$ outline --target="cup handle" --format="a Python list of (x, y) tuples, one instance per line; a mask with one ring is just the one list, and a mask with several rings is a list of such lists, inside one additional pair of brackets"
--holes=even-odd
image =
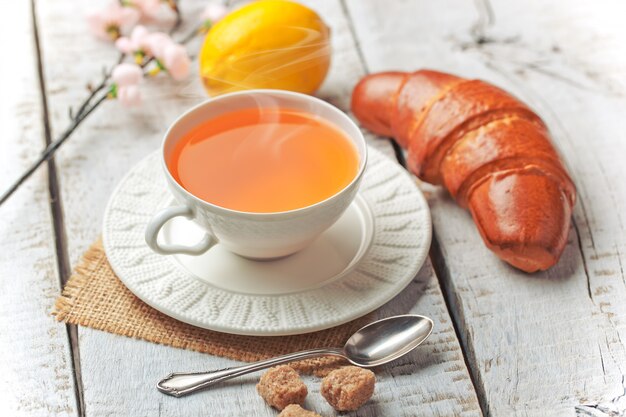
[(145, 236), (146, 243), (154, 252), (165, 255), (174, 254), (200, 255), (217, 243), (217, 240), (211, 233), (207, 232), (201, 241), (194, 245), (190, 246), (171, 244), (162, 244), (157, 241), (158, 236), (161, 229), (167, 222), (175, 217), (183, 216), (189, 219), (193, 217), (193, 211), (190, 207), (184, 206), (174, 206), (165, 208), (155, 215), (146, 227)]

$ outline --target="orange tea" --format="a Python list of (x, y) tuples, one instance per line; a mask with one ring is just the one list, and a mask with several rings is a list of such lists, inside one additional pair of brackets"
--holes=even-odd
[(206, 121), (187, 132), (176, 144), (167, 162), (168, 168), (176, 181), (189, 192), (207, 202), (236, 211), (268, 213), (286, 211), (305, 207), (329, 198), (347, 186), (355, 177), (359, 168), (359, 157), (355, 145), (338, 127), (308, 112), (285, 108), (248, 108), (227, 113)]

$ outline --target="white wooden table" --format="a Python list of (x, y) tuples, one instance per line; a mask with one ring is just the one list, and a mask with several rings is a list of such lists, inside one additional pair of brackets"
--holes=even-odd
[[(432, 68), (489, 80), (512, 91), (536, 109), (545, 119), (574, 176), (579, 197), (567, 248), (559, 264), (548, 272), (529, 276), (504, 265), (484, 247), (468, 213), (457, 207), (444, 191), (424, 185), (432, 210), (435, 234), (430, 258), (412, 284), (379, 314), (414, 312), (434, 317), (436, 328), (428, 343), (380, 372), (375, 399), (353, 415), (364, 416), (513, 416), (617, 416), (626, 411), (626, 113), (626, 3), (622, 0), (573, 1), (451, 0), (428, 1), (308, 0), (332, 28), (334, 54), (331, 72), (319, 95), (347, 111), (352, 87), (367, 72), (396, 69)], [(155, 380), (173, 370), (213, 368), (232, 365), (233, 361), (57, 323), (49, 314), (73, 265), (99, 233), (104, 206), (114, 186), (129, 168), (157, 146), (166, 127), (178, 114), (204, 98), (198, 81), (177, 84), (161, 81), (147, 87), (143, 107), (129, 112), (113, 102), (105, 104), (81, 127), (47, 167), (42, 168), (0, 211), (0, 416), (275, 416), (254, 392), (255, 375), (220, 388), (179, 400), (162, 395), (153, 388)], [(8, 184), (67, 123), (67, 108), (83, 99), (85, 83), (96, 79), (102, 65), (115, 61), (116, 52), (88, 36), (83, 17), (91, 2), (64, 0), (4, 1), (0, 1), (0, 129), (0, 190)], [(319, 395), (317, 382), (310, 378), (308, 406), (327, 416), (335, 415)], [(203, 1), (182, 0), (183, 15), (191, 16), (203, 7)], [(369, 135), (370, 143), (395, 158), (389, 141)]]

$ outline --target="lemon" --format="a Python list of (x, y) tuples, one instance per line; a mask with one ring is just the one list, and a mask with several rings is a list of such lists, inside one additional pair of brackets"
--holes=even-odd
[(320, 86), (327, 74), (330, 62), (330, 50), (329, 29), (314, 11), (298, 3), (282, 0), (261, 0), (245, 6), (231, 13), (212, 27), (205, 39), (200, 54), (200, 74), (207, 92), (212, 96), (238, 90), (259, 88), (282, 89), (311, 94)]

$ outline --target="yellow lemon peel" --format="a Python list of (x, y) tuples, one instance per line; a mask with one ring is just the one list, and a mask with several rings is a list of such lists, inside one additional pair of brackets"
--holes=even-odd
[(200, 53), (200, 75), (207, 91), (211, 96), (244, 89), (261, 88), (282, 89), (310, 94), (319, 88), (327, 73), (330, 63), (330, 30), (314, 11), (300, 4), (284, 0), (261, 0), (245, 6), (231, 13), (215, 25), (206, 37)]

